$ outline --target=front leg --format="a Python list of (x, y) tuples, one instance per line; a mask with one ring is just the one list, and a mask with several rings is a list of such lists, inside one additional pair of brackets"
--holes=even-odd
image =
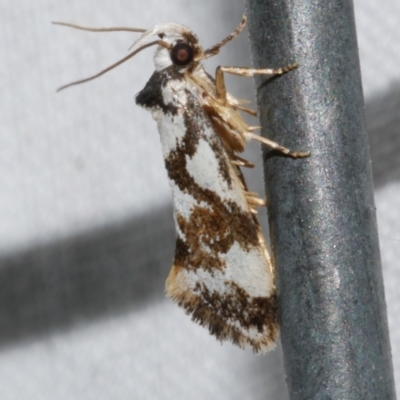
[(228, 67), (218, 66), (216, 70), (216, 94), (218, 99), (222, 101), (224, 100), (227, 101), (227, 93), (223, 73), (228, 73), (234, 75), (247, 77), (251, 77), (255, 75), (281, 75), (290, 71), (297, 68), (299, 64), (295, 63), (287, 66), (275, 69), (257, 69), (246, 67)]
[[(242, 67), (225, 67), (219, 66), (216, 70), (216, 99), (224, 106), (228, 104), (227, 93), (223, 74), (228, 73), (239, 76), (250, 77), (258, 74), (263, 75), (281, 75), (290, 71), (298, 67), (297, 62), (277, 69), (258, 69)], [(302, 158), (310, 156), (310, 152), (296, 152), (284, 147), (273, 141), (252, 133), (253, 130), (258, 129), (258, 127), (249, 127), (248, 131), (245, 134), (247, 140), (254, 139), (284, 154), (294, 158)]]

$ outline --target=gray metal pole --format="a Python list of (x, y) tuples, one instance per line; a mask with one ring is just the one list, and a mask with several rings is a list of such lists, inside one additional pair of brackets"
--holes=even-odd
[(279, 312), (285, 368), (290, 399), (361, 399), (395, 399), (395, 394), (373, 193), (373, 187), (367, 138), (352, 0), (248, 0), (248, 13), (253, 62), (256, 67), (278, 67), (297, 62), (300, 68), (276, 79), (257, 78), (258, 102), (263, 135), (295, 150), (311, 151), (311, 158), (295, 160), (265, 152), (265, 174), (272, 247), (277, 269), (277, 288), (280, 305)]

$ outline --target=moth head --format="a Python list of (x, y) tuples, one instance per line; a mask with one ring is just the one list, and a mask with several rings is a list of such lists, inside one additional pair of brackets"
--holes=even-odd
[[(179, 72), (194, 71), (201, 61), (218, 54), (222, 46), (234, 39), (242, 30), (246, 23), (246, 16), (244, 15), (241, 22), (235, 31), (224, 39), (211, 47), (204, 50), (198, 40), (197, 36), (187, 27), (183, 25), (171, 22), (157, 24), (154, 28), (149, 30), (138, 28), (127, 28), (123, 27), (105, 28), (90, 28), (68, 23), (58, 22), (53, 22), (53, 24), (94, 32), (111, 32), (116, 31), (139, 32), (143, 33), (138, 40), (134, 42), (130, 49), (130, 54), (96, 74), (88, 78), (79, 80), (60, 87), (57, 91), (95, 79), (120, 65), (128, 60), (144, 49), (156, 45), (157, 47), (154, 58), (155, 66), (157, 70), (161, 70), (170, 66), (175, 65)], [(157, 38), (155, 41), (154, 36)]]
[(204, 51), (196, 35), (187, 27), (183, 25), (175, 23), (162, 23), (155, 26), (153, 29), (146, 32), (134, 43), (133, 47), (139, 49), (148, 44), (154, 36), (158, 36), (159, 40), (157, 44), (158, 45), (154, 56), (154, 63), (157, 70), (161, 70), (174, 64), (179, 71), (193, 70), (204, 57)]

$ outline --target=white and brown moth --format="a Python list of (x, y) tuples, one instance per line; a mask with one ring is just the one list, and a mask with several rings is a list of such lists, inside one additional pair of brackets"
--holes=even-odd
[(228, 93), (225, 88), (224, 73), (250, 77), (256, 74), (280, 75), (295, 68), (295, 64), (276, 69), (257, 69), (237, 67), (218, 67), (214, 79), (205, 70), (200, 62), (219, 53), (222, 46), (234, 39), (244, 28), (246, 21), (245, 15), (238, 28), (223, 40), (210, 48), (204, 49), (193, 32), (185, 26), (175, 23), (160, 23), (150, 30), (125, 28), (93, 29), (65, 23), (55, 23), (81, 29), (95, 31), (125, 30), (143, 33), (133, 46), (133, 51), (126, 57), (94, 76), (64, 86), (60, 89), (96, 78), (150, 46), (157, 45), (154, 59), (155, 71), (143, 89), (136, 95), (136, 103), (151, 112), (158, 125), (164, 158), (173, 195), (174, 213), (177, 235), (173, 266), (166, 282), (166, 293), (200, 324), (207, 327), (219, 340), (230, 340), (241, 348), (250, 347), (256, 352), (265, 352), (273, 348), (278, 334), (277, 309), (273, 264), (257, 219), (257, 208), (265, 205), (265, 201), (247, 189), (240, 167), (252, 167), (252, 164), (236, 155), (244, 150), (247, 140), (256, 140), (284, 154), (294, 157), (307, 157), (308, 153), (294, 152), (253, 133), (258, 127), (248, 126), (238, 111), (256, 115), (254, 111), (244, 107), (243, 102)]

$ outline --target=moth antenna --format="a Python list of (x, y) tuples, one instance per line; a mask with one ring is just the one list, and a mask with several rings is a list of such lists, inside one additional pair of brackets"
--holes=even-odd
[(220, 42), (205, 50), (204, 55), (204, 59), (206, 59), (215, 55), (218, 54), (221, 48), (222, 47), (235, 38), (241, 33), (245, 26), (247, 21), (247, 17), (246, 14), (244, 14), (241, 21), (239, 25), (234, 32), (229, 35), (224, 39)]
[(168, 47), (166, 43), (161, 40), (157, 40), (152, 42), (151, 42), (144, 45), (140, 47), (120, 60), (108, 67), (96, 74), (90, 77), (70, 83), (63, 86), (57, 89), (57, 93), (58, 92), (68, 87), (79, 84), (84, 83), (97, 78), (115, 68), (131, 58), (142, 50), (157, 44), (161, 46)]
[(93, 32), (114, 32), (118, 31), (135, 32), (144, 32), (148, 31), (146, 29), (138, 28), (121, 27), (101, 28), (96, 28), (86, 27), (74, 24), (61, 22), (53, 21), (52, 24), (57, 25), (64, 26), (76, 29)]

